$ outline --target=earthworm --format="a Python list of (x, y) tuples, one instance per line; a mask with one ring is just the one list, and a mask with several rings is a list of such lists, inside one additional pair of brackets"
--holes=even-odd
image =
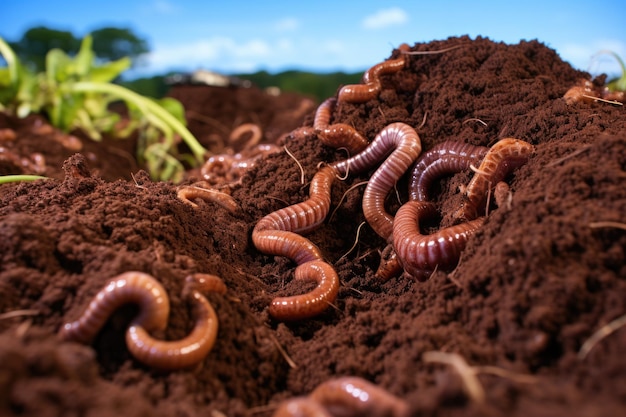
[(442, 229), (431, 235), (422, 235), (420, 229), (420, 220), (436, 215), (436, 209), (434, 203), (417, 201), (409, 201), (399, 208), (394, 219), (393, 232), (393, 244), (398, 258), (405, 272), (419, 281), (426, 281), (437, 267), (446, 269), (456, 265), (469, 237), (484, 223), (484, 217), (479, 218), (453, 226)]
[(364, 74), (362, 80), (363, 84), (355, 84), (347, 85), (341, 88), (338, 94), (338, 100), (353, 103), (363, 103), (376, 97), (381, 89), (380, 75), (397, 72), (403, 68), (405, 64), (405, 54), (401, 53), (408, 51), (410, 48), (406, 43), (399, 46), (401, 54), (399, 58), (386, 60), (371, 67)]
[(282, 402), (271, 416), (275, 417), (335, 417), (319, 403), (308, 397), (295, 397)]
[(334, 300), (338, 292), (339, 278), (331, 266), (322, 261), (323, 256), (319, 248), (309, 240), (299, 234), (308, 232), (319, 226), (327, 216), (331, 200), (330, 193), (332, 184), (337, 174), (336, 170), (328, 165), (318, 171), (311, 181), (308, 200), (276, 211), (267, 215), (258, 222), (252, 232), (252, 239), (255, 246), (261, 252), (288, 257), (298, 264), (295, 273), (295, 279), (315, 279), (319, 284), (311, 293), (290, 297), (281, 297), (273, 300), (269, 309), (270, 315), (280, 320), (297, 320), (311, 317), (326, 309)]
[(177, 197), (182, 201), (197, 209), (198, 205), (191, 200), (199, 198), (207, 201), (214, 202), (231, 212), (236, 211), (239, 207), (239, 206), (233, 197), (224, 192), (209, 188), (206, 188), (193, 185), (189, 185), (185, 186), (181, 186), (177, 192)]
[(385, 198), (398, 180), (414, 162), (417, 158), (421, 151), (421, 141), (416, 131), (408, 124), (397, 122), (388, 125), (379, 133), (366, 149), (350, 158), (342, 161), (331, 164), (341, 175), (345, 175), (348, 171), (358, 173), (370, 168), (383, 158), (389, 155), (386, 159), (370, 178), (364, 192), (362, 203), (364, 215), (371, 227), (383, 238), (387, 239), (391, 236), (393, 227), (393, 217), (385, 209)]
[(375, 275), (377, 277), (384, 281), (387, 281), (392, 278), (400, 275), (403, 271), (402, 266), (393, 247), (393, 244), (388, 244), (383, 250), (380, 255), (381, 259)]
[(532, 145), (524, 141), (512, 138), (505, 138), (500, 140), (489, 149), (465, 190), (465, 200), (462, 206), (453, 216), (464, 221), (472, 220), (476, 218), (482, 213), (484, 213), (488, 193), (496, 184), (504, 179), (513, 170), (526, 163), (534, 149)]
[(214, 155), (208, 158), (201, 168), (200, 171), (204, 179), (212, 185), (232, 183), (238, 181), (242, 177), (246, 170), (254, 166), (259, 159), (273, 153), (279, 152), (281, 148), (273, 144), (258, 144), (258, 145), (247, 148), (236, 154), (224, 154)]
[(284, 321), (299, 320), (310, 318), (320, 314), (335, 300), (339, 290), (339, 278), (333, 267), (325, 262), (320, 260), (316, 260), (303, 263), (296, 268), (294, 275), (294, 279), (299, 280), (313, 280), (317, 282), (317, 287), (308, 293), (300, 295), (284, 297), (278, 297), (273, 300), (270, 305), (269, 310), (270, 315), (275, 319)]
[(256, 124), (252, 123), (244, 123), (232, 130), (229, 136), (229, 141), (231, 145), (237, 141), (247, 133), (250, 133), (251, 135), (249, 139), (240, 146), (243, 148), (249, 148), (256, 145), (260, 141), (262, 137), (262, 131), (260, 127)]
[(471, 165), (478, 165), (488, 151), (488, 147), (477, 146), (462, 142), (454, 141), (447, 141), (437, 145), (420, 156), (415, 165), (411, 174), (409, 189), (409, 199), (415, 201), (425, 201), (429, 200), (429, 191), (433, 182), (439, 177), (469, 169)]
[(330, 97), (320, 104), (316, 112), (314, 120), (314, 128), (319, 131), (318, 136), (321, 141), (326, 145), (335, 148), (345, 147), (352, 153), (357, 153), (364, 149), (368, 144), (367, 139), (360, 134), (354, 127), (344, 123), (340, 123), (330, 124), (331, 114), (335, 107), (337, 101), (334, 97)]
[(193, 303), (196, 322), (194, 329), (187, 337), (178, 341), (160, 341), (151, 337), (148, 332), (166, 329), (169, 312), (169, 300), (163, 287), (156, 279), (145, 273), (132, 271), (121, 274), (109, 281), (103, 289), (98, 292), (80, 318), (76, 321), (64, 324), (58, 333), (62, 339), (87, 344), (91, 342), (113, 312), (122, 305), (130, 303), (138, 304), (140, 309), (139, 315), (133, 319), (126, 333), (126, 342), (129, 350), (135, 358), (146, 365), (165, 370), (170, 370), (189, 366), (201, 361), (212, 347), (217, 333), (218, 323), (215, 312), (200, 291), (225, 292), (225, 286), (217, 276), (196, 273), (188, 278), (183, 292)]
[(329, 411), (332, 416), (352, 417), (367, 416), (378, 416), (407, 417), (409, 412), (408, 403), (378, 386), (362, 378), (356, 377), (340, 377), (323, 382), (309, 394), (309, 398), (320, 404)]

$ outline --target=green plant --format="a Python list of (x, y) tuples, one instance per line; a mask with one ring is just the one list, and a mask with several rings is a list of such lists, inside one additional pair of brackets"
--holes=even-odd
[(609, 91), (614, 92), (620, 91), (622, 92), (626, 91), (626, 66), (624, 62), (617, 53), (609, 50), (602, 50), (595, 55), (596, 57), (603, 54), (612, 56), (616, 59), (620, 66), (622, 71), (621, 77), (618, 77), (609, 81), (606, 85)]
[(3, 175), (1, 176), (0, 177), (0, 184), (4, 184), (8, 183), (24, 181), (33, 181), (41, 179), (50, 179), (47, 177), (35, 175)]
[[(85, 36), (75, 57), (71, 57), (59, 49), (51, 49), (46, 56), (46, 72), (34, 74), (20, 64), (19, 60), (8, 44), (0, 38), (0, 52), (7, 62), (7, 68), (0, 68), (0, 109), (12, 111), (20, 117), (39, 112), (46, 114), (52, 125), (66, 131), (81, 129), (94, 140), (101, 140), (103, 132), (119, 137), (127, 137), (132, 131), (137, 131), (140, 138), (138, 150), (139, 159), (145, 163), (153, 178), (163, 180), (181, 181), (184, 170), (183, 162), (187, 162), (193, 166), (204, 161), (207, 151), (186, 128), (182, 104), (171, 98), (156, 100), (143, 96), (112, 82), (131, 65), (130, 58), (124, 58), (96, 66), (96, 58), (92, 48), (92, 36)], [(109, 110), (111, 103), (122, 100), (128, 108), (129, 120), (125, 128), (116, 129), (120, 121), (120, 115)], [(177, 149), (180, 138), (191, 149), (192, 155), (180, 155)]]

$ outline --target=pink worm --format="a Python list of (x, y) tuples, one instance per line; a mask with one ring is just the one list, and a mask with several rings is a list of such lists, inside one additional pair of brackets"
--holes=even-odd
[(534, 151), (534, 147), (527, 142), (512, 138), (505, 138), (500, 140), (489, 149), (477, 170), (475, 174), (466, 188), (465, 195), (465, 201), (462, 207), (455, 213), (455, 217), (464, 221), (475, 219), (480, 215), (485, 212), (485, 208), (488, 192), (507, 176), (510, 172), (526, 163), (531, 155)]
[(378, 235), (387, 240), (392, 235), (393, 225), (393, 216), (386, 211), (385, 206), (386, 197), (398, 180), (416, 160), (421, 151), (421, 141), (415, 130), (405, 123), (397, 122), (388, 125), (379, 133), (366, 149), (349, 159), (331, 164), (342, 176), (348, 173), (358, 173), (369, 169), (387, 156), (387, 158), (370, 178), (364, 192), (362, 204), (365, 218)]
[(181, 186), (177, 192), (177, 197), (182, 201), (197, 209), (198, 205), (191, 200), (196, 199), (197, 198), (216, 203), (231, 212), (235, 212), (239, 207), (239, 206), (233, 197), (223, 192), (218, 190), (191, 185), (186, 186)]
[(409, 189), (409, 200), (425, 201), (429, 200), (429, 191), (433, 182), (442, 176), (458, 172), (469, 169), (471, 165), (477, 166), (488, 151), (488, 147), (477, 146), (461, 142), (453, 141), (447, 141), (437, 145), (420, 156), (411, 174)]
[(484, 217), (478, 218), (471, 221), (442, 229), (432, 235), (423, 235), (420, 230), (420, 221), (426, 218), (432, 217), (437, 213), (434, 204), (428, 202), (414, 201), (409, 201), (399, 208), (396, 214), (393, 230), (393, 244), (397, 257), (406, 273), (420, 281), (426, 281), (436, 268), (447, 269), (455, 266), (458, 262), (461, 253), (470, 237), (484, 223)]
[[(379, 93), (381, 89), (381, 85), (380, 76), (386, 74), (397, 72), (405, 67), (405, 54), (401, 54), (399, 58), (386, 60), (373, 66), (364, 73), (362, 80), (364, 84), (347, 85), (341, 88), (338, 94), (338, 100), (353, 103), (363, 103), (376, 97)], [(409, 51), (410, 47), (406, 44), (401, 44), (398, 49), (402, 52)]]
[(332, 97), (325, 100), (318, 108), (315, 115), (314, 124), (314, 128), (319, 131), (318, 136), (321, 141), (326, 145), (335, 148), (345, 147), (352, 153), (359, 152), (369, 145), (367, 139), (357, 132), (355, 128), (345, 123), (340, 123), (330, 124), (331, 114), (334, 110), (337, 100)]
[(161, 341), (150, 337), (149, 332), (166, 329), (169, 312), (169, 302), (166, 292), (160, 283), (150, 275), (136, 271), (123, 273), (112, 279), (94, 298), (78, 320), (64, 324), (58, 333), (62, 339), (86, 344), (90, 343), (114, 311), (123, 305), (130, 303), (139, 304), (140, 314), (133, 319), (126, 333), (126, 342), (129, 350), (136, 359), (144, 364), (158, 369), (169, 370), (184, 368), (198, 363), (203, 360), (214, 345), (218, 329), (218, 320), (214, 310), (200, 291), (226, 292), (226, 288), (220, 278), (212, 275), (196, 274), (188, 277), (183, 293), (192, 301), (196, 323), (189, 336), (177, 341)]
[(317, 281), (318, 285), (312, 292), (292, 297), (278, 298), (272, 301), (269, 311), (272, 316), (280, 320), (298, 320), (311, 317), (325, 310), (335, 300), (339, 286), (339, 278), (333, 268), (324, 262), (322, 254), (318, 247), (300, 234), (311, 231), (319, 226), (327, 216), (331, 200), (330, 193), (332, 184), (337, 174), (336, 170), (328, 165), (318, 171), (311, 182), (308, 200), (268, 214), (257, 223), (252, 233), (252, 239), (256, 248), (262, 252), (287, 257), (293, 260), (299, 265), (296, 271), (296, 279), (312, 279)]

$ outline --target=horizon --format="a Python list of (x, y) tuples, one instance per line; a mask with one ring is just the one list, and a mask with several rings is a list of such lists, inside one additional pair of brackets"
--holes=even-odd
[[(459, 0), (433, 3), (409, 1), (397, 1), (388, 5), (371, 1), (351, 2), (331, 2), (324, 0), (294, 8), (282, 0), (266, 4), (233, 1), (224, 3), (189, 0), (175, 2), (171, 0), (115, 0), (89, 5), (73, 0), (54, 3), (31, 0), (7, 4), (0, 20), (0, 36), (9, 41), (17, 41), (27, 29), (38, 26), (70, 31), (79, 39), (101, 27), (127, 28), (148, 42), (150, 52), (145, 58), (146, 63), (126, 72), (124, 77), (137, 78), (202, 69), (228, 74), (243, 74), (266, 71), (272, 74), (292, 70), (322, 73), (339, 72), (360, 72), (385, 59), (402, 43), (423, 43), (466, 35), (473, 39), (479, 36), (508, 44), (516, 44), (523, 40), (536, 40), (556, 51), (559, 56), (575, 68), (597, 75), (604, 72), (611, 77), (622, 73), (617, 60), (609, 56), (594, 56), (605, 49), (626, 57), (626, 29), (620, 24), (610, 25), (603, 17), (592, 18), (588, 2), (559, 0), (552, 2), (529, 1), (512, 5), (496, 1), (475, 2), (470, 6)], [(593, 4), (593, 11), (605, 10), (607, 15), (622, 8), (624, 4), (617, 0), (600, 0)]]

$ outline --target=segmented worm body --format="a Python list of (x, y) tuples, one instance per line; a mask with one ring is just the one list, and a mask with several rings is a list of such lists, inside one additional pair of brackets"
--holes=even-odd
[(455, 217), (464, 221), (473, 220), (484, 213), (488, 192), (507, 176), (510, 172), (526, 163), (534, 150), (533, 146), (527, 142), (512, 138), (505, 138), (500, 140), (489, 149), (466, 188), (465, 195), (465, 200), (460, 210), (455, 213)]
[(258, 144), (261, 139), (263, 134), (261, 128), (257, 124), (251, 123), (244, 123), (232, 130), (229, 136), (229, 141), (231, 145), (238, 141), (242, 137), (246, 134), (250, 133), (250, 138), (240, 146), (245, 149), (252, 147)]
[(252, 233), (252, 239), (255, 246), (260, 252), (288, 257), (299, 265), (295, 272), (295, 279), (311, 279), (317, 281), (318, 287), (306, 294), (289, 297), (280, 297), (273, 300), (269, 309), (270, 315), (279, 320), (298, 320), (311, 317), (324, 311), (335, 300), (339, 286), (339, 277), (331, 266), (322, 261), (323, 256), (319, 248), (309, 240), (299, 234), (311, 231), (320, 225), (328, 214), (331, 199), (330, 194), (332, 184), (337, 174), (336, 170), (328, 165), (318, 170), (310, 185), (309, 200), (278, 210), (267, 215), (257, 223)]
[(429, 201), (429, 191), (434, 181), (443, 176), (469, 169), (471, 165), (478, 166), (488, 151), (487, 147), (478, 146), (456, 141), (447, 141), (437, 145), (420, 156), (415, 165), (411, 174), (409, 189), (409, 199), (415, 201)]
[(434, 204), (429, 202), (409, 201), (399, 208), (395, 217), (393, 229), (393, 244), (398, 258), (405, 272), (419, 281), (426, 281), (435, 269), (448, 269), (454, 267), (458, 262), (461, 253), (470, 237), (484, 222), (484, 217), (442, 229), (433, 234), (427, 235), (422, 234), (420, 228), (420, 221), (435, 216), (437, 212)]
[(349, 159), (331, 164), (342, 176), (348, 173), (359, 173), (371, 168), (384, 158), (388, 157), (374, 173), (370, 178), (365, 190), (362, 203), (364, 215), (371, 227), (383, 238), (387, 239), (391, 236), (393, 228), (393, 216), (385, 210), (385, 199), (398, 180), (416, 160), (421, 151), (421, 141), (416, 131), (410, 126), (404, 123), (398, 122), (388, 125), (379, 133), (366, 149)]
[(403, 271), (402, 266), (393, 247), (393, 244), (388, 244), (381, 253), (381, 257), (379, 265), (375, 274), (375, 276), (379, 278), (384, 281), (388, 281), (390, 279), (401, 275)]
[(294, 278), (297, 280), (313, 280), (317, 282), (317, 287), (307, 294), (292, 296), (275, 298), (271, 303), (269, 310), (270, 315), (278, 320), (286, 321), (307, 319), (318, 315), (328, 308), (330, 304), (335, 300), (339, 290), (339, 278), (336, 272), (332, 266), (323, 261), (310, 261), (298, 266), (295, 271)]
[(335, 417), (320, 404), (308, 397), (296, 397), (282, 402), (278, 407), (273, 414), (273, 417)]
[(240, 180), (246, 170), (254, 166), (259, 159), (273, 153), (279, 152), (281, 148), (273, 144), (258, 144), (233, 155), (228, 153), (210, 156), (200, 169), (202, 176), (209, 184), (214, 185), (232, 184)]
[[(338, 100), (353, 103), (363, 103), (376, 97), (379, 93), (381, 89), (381, 85), (380, 76), (386, 74), (397, 72), (405, 66), (405, 54), (401, 54), (399, 58), (386, 60), (371, 67), (364, 74), (362, 80), (363, 84), (355, 84), (347, 85), (341, 88), (338, 94)], [(402, 52), (408, 51), (411, 48), (406, 44), (401, 44), (398, 49)]]
[(239, 207), (234, 198), (228, 194), (214, 189), (201, 187), (193, 185), (189, 185), (187, 186), (181, 186), (177, 192), (177, 197), (182, 201), (197, 209), (198, 205), (191, 200), (196, 199), (197, 198), (216, 203), (231, 212), (236, 211)]
[(340, 123), (330, 124), (331, 114), (334, 110), (337, 101), (333, 96), (321, 103), (316, 112), (314, 122), (314, 128), (319, 131), (318, 136), (321, 141), (326, 145), (335, 148), (345, 147), (352, 153), (357, 153), (364, 149), (369, 143), (366, 138), (356, 131), (356, 129), (349, 125), (344, 123)]
[(138, 304), (140, 308), (139, 315), (133, 319), (126, 333), (126, 343), (131, 354), (139, 361), (151, 367), (166, 370), (172, 370), (191, 366), (203, 360), (214, 345), (218, 329), (217, 315), (201, 291), (225, 292), (226, 288), (219, 277), (205, 274), (196, 274), (188, 277), (183, 293), (193, 303), (193, 312), (196, 323), (189, 336), (177, 341), (161, 341), (150, 336), (149, 332), (166, 329), (169, 312), (169, 302), (166, 292), (160, 283), (150, 275), (135, 271), (124, 273), (114, 278), (96, 295), (78, 321), (64, 324), (59, 332), (61, 338), (86, 344), (90, 343), (114, 311), (124, 304), (133, 303)]

